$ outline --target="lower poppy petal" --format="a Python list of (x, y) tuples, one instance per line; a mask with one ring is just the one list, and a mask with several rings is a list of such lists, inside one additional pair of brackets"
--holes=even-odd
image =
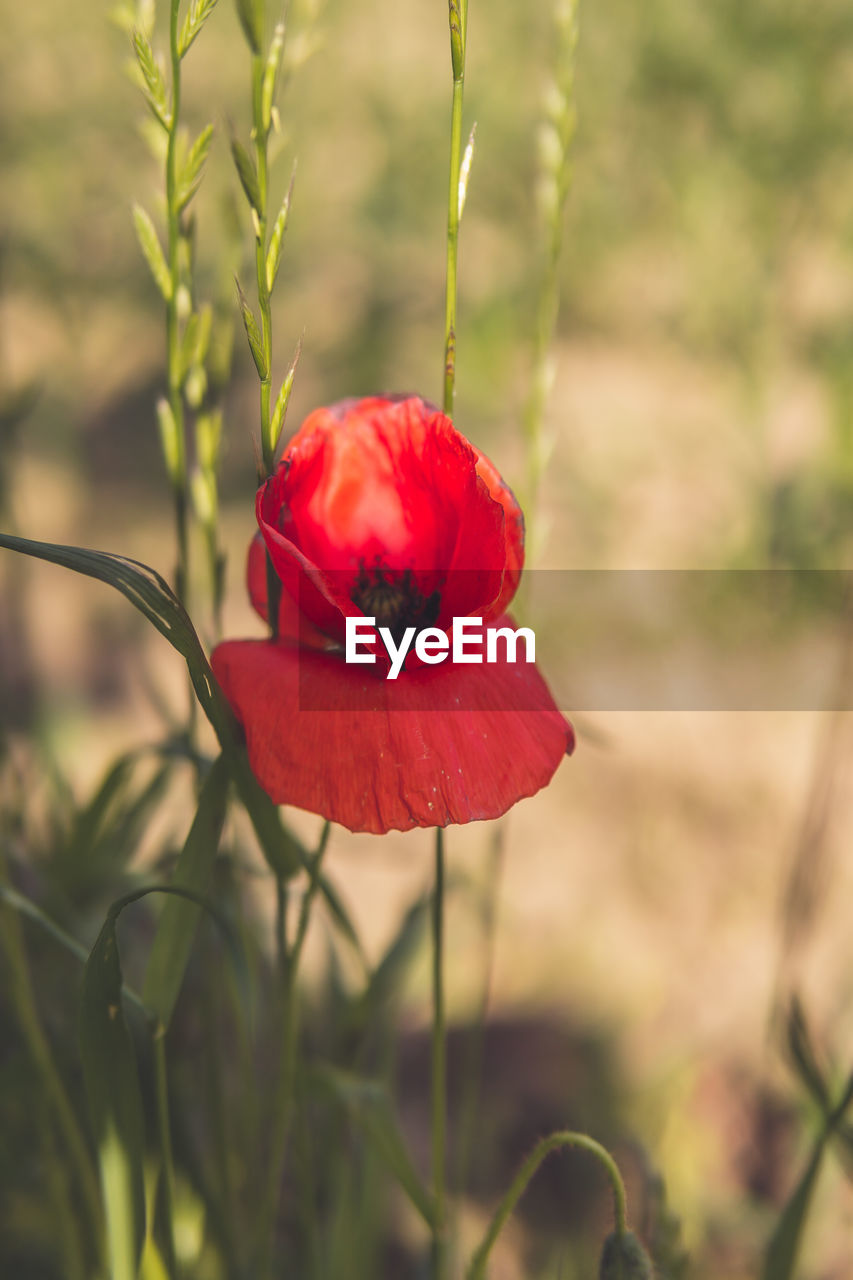
[(548, 783), (564, 755), (572, 751), (575, 736), (534, 665), (505, 663), (419, 667), (394, 682), (344, 662), (340, 655), (306, 650), (290, 641), (239, 641), (222, 642), (211, 655), (214, 672), (244, 728), (252, 771), (273, 800), (315, 812), (354, 831), (379, 833), (495, 818)]

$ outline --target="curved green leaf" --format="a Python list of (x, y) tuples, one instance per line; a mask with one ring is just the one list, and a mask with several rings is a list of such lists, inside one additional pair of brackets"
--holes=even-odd
[[(20, 914), (39, 926), (43, 931), (85, 966), (90, 955), (85, 946), (72, 936), (43, 911), (36, 903), (7, 884), (0, 883), (0, 900), (6, 903)], [(143, 1013), (148, 1014), (141, 997), (125, 983), (122, 988), (125, 998)]]
[(120, 555), (65, 545), (45, 543), (0, 533), (0, 546), (51, 562), (105, 582), (117, 589), (142, 613), (184, 658), (199, 702), (227, 755), (230, 769), (242, 801), (248, 812), (264, 855), (275, 873), (282, 878), (290, 878), (304, 865), (307, 855), (283, 823), (277, 808), (251, 773), (243, 743), (242, 731), (215, 679), (198, 636), (186, 611), (163, 578), (149, 566)]
[(237, 723), (214, 678), (200, 641), (185, 609), (161, 575), (145, 564), (120, 555), (72, 546), (40, 542), (0, 533), (0, 546), (56, 564), (105, 582), (117, 589), (141, 612), (185, 659), (197, 698), (224, 746), (239, 740)]

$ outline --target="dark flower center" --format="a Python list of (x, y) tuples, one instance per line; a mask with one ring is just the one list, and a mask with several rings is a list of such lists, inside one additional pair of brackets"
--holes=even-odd
[(386, 627), (398, 644), (407, 627), (414, 626), (419, 630), (433, 624), (438, 616), (440, 605), (440, 593), (435, 591), (427, 597), (419, 589), (409, 568), (399, 573), (387, 569), (378, 561), (369, 569), (361, 559), (357, 579), (351, 591), (351, 599), (365, 615), (375, 617), (377, 627)]

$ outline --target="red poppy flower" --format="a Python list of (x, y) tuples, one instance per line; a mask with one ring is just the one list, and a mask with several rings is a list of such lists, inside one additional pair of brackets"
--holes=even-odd
[(212, 653), (213, 670), (245, 730), (251, 767), (272, 799), (316, 812), (355, 831), (381, 832), (494, 818), (547, 784), (575, 737), (533, 664), (511, 662), (500, 645), (496, 662), (425, 665), (411, 648), (398, 679), (391, 679), (378, 643), (374, 665), (347, 664), (343, 649), (347, 618), (373, 617), (399, 645), (408, 627), (453, 637), (453, 619), (472, 617), (496, 627), (513, 626), (505, 611), (517, 587), (523, 565), (523, 521), (518, 504), (490, 461), (470, 444), (441, 412), (414, 397), (349, 401), (313, 412), (290, 443), (277, 470), (258, 491), (256, 509), (260, 532), (250, 547), (247, 582), (254, 607), (267, 617), (266, 551), (283, 585), (277, 639), (226, 641)]

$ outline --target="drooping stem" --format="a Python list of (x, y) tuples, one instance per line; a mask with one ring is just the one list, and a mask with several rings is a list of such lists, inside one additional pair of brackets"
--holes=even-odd
[(174, 1188), (175, 1184), (168, 1096), (168, 1083), (165, 1044), (165, 1029), (157, 1026), (153, 1039), (157, 1122), (161, 1164), (161, 1186), (160, 1190), (164, 1221), (165, 1262), (169, 1280), (176, 1280), (178, 1273), (174, 1226)]
[(432, 985), (433, 1007), (431, 1058), (431, 1126), (434, 1221), (432, 1245), (433, 1280), (444, 1280), (446, 1244), (445, 1235), (446, 1095), (446, 1041), (443, 964), (445, 867), (443, 830), (437, 827), (435, 846), (435, 877), (432, 907)]
[(465, 51), (467, 31), (467, 0), (450, 0), (449, 5), (453, 86), (451, 113), (450, 151), (448, 197), (444, 376), (443, 409), (448, 416), (452, 416), (455, 395), (457, 274), (460, 209), (460, 181), (462, 146), (462, 115), (464, 88)]
[(482, 1242), (470, 1261), (466, 1274), (466, 1280), (484, 1280), (489, 1254), (500, 1233), (539, 1166), (549, 1153), (562, 1147), (576, 1147), (587, 1151), (598, 1160), (610, 1181), (614, 1200), (615, 1232), (621, 1237), (627, 1230), (627, 1202), (624, 1184), (615, 1161), (606, 1149), (586, 1135), (569, 1131), (558, 1131), (541, 1140), (520, 1167), (509, 1189), (497, 1208)]

